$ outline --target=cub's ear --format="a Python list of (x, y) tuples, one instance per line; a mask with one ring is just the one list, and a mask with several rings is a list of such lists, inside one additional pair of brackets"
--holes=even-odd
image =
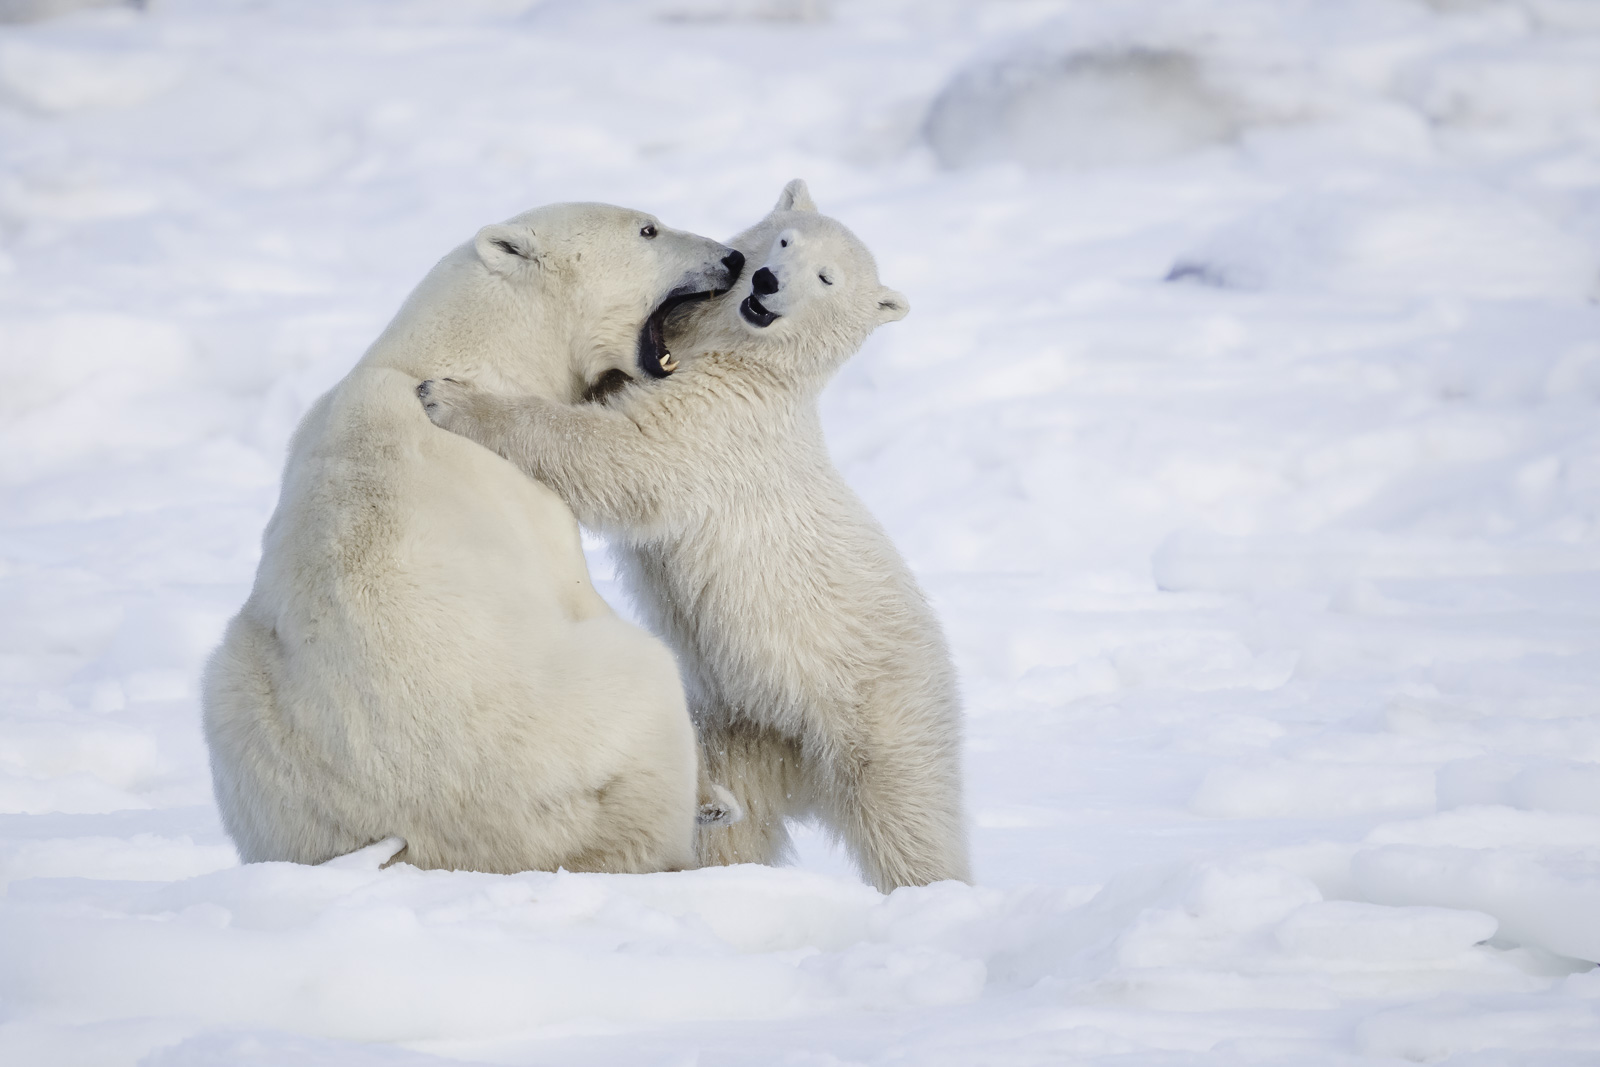
[(773, 210), (774, 213), (792, 211), (816, 212), (817, 208), (811, 198), (805, 181), (797, 178), (786, 184)]
[(530, 263), (538, 264), (540, 252), (537, 236), (530, 226), (513, 224), (493, 224), (484, 227), (476, 234), (475, 247), (481, 260), (493, 271), (503, 274), (509, 274)]
[(909, 302), (902, 293), (887, 287), (880, 287), (876, 294), (876, 310), (880, 324), (899, 320), (905, 317), (909, 311)]

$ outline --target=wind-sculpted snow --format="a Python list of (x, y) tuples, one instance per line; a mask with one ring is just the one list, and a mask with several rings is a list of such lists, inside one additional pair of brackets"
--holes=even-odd
[[(0, 1000), (0, 1063), (47, 1065), (789, 1064), (1348, 1064), (1370, 1060), (1565, 1067), (1600, 1053), (1600, 102), (1600, 19), (1586, 0), (986, 4), (933, 0), (364, 1), (167, 0), (0, 25)], [(873, 893), (817, 833), (802, 830), (799, 865), (626, 876), (418, 871), (377, 846), (321, 867), (239, 865), (213, 805), (196, 695), (199, 667), (247, 592), (289, 433), (315, 397), (343, 374), (434, 260), (485, 222), (557, 199), (617, 201), (716, 237), (742, 229), (796, 176), (868, 243), (915, 313), (877, 334), (823, 398), (832, 454), (911, 562), (950, 633), (968, 708), (966, 763), (977, 883)], [(602, 544), (590, 542), (597, 581), (615, 592)], [(7, 18), (83, 5), (0, 5)]]
[(927, 126), (927, 139), (940, 161), (956, 167), (1011, 158), (1035, 166), (1131, 164), (1161, 159), (1232, 139), (1237, 125), (1230, 101), (1207, 85), (1195, 57), (1184, 52), (1136, 48), (1095, 52), (1031, 53), (962, 72), (933, 103)]

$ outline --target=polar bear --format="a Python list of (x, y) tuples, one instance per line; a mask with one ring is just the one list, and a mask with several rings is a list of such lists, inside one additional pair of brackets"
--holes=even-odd
[(432, 421), (486, 446), (557, 489), (584, 521), (615, 536), (620, 565), (642, 609), (679, 655), (709, 772), (732, 789), (746, 816), (740, 824), (702, 828), (698, 854), (702, 863), (777, 862), (788, 852), (786, 817), (815, 816), (847, 843), (867, 879), (881, 889), (968, 877), (960, 766), (960, 713), (954, 672), (939, 625), (901, 557), (828, 458), (816, 401), (826, 382), (876, 327), (908, 313), (906, 298), (879, 283), (873, 257), (846, 228), (816, 211), (802, 182), (795, 181), (768, 217), (730, 243), (763, 265), (751, 276), (751, 288), (706, 306), (674, 341), (683, 368), (668, 378), (626, 386), (599, 404), (570, 407), (456, 381), (430, 381), (418, 390)]
[(691, 865), (697, 812), (697, 747), (674, 660), (662, 643), (614, 615), (589, 582), (575, 516), (556, 494), (499, 457), (430, 423), (416, 403), (417, 382), (442, 375), (470, 376), (493, 387), (570, 403), (610, 370), (661, 361), (662, 323), (674, 306), (731, 287), (743, 266), (742, 254), (709, 239), (667, 228), (651, 215), (603, 204), (565, 204), (536, 209), (484, 229), (435, 265), (349, 375), (312, 406), (291, 441), (278, 508), (267, 525), (255, 586), (210, 661), (203, 680), (203, 718), (221, 816), (243, 859), (319, 862), (395, 834), (407, 843), (401, 858), (417, 866), (503, 872), (536, 869), (650, 871)]

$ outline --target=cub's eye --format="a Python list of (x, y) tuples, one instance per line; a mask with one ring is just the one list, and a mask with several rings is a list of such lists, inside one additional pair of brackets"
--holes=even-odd
[(658, 234), (657, 228), (654, 224), (650, 224), (643, 227), (640, 231), (641, 236), (647, 239), (654, 239)]
[(787, 239), (780, 239), (780, 247), (786, 248), (790, 242)]
[(831, 285), (834, 283), (824, 274), (819, 273), (818, 277), (824, 285)]

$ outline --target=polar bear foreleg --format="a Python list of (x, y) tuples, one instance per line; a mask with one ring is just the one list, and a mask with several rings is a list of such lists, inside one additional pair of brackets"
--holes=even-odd
[(436, 425), (480, 443), (558, 492), (587, 526), (640, 528), (656, 522), (668, 501), (686, 498), (693, 490), (683, 473), (685, 458), (676, 442), (671, 450), (645, 436), (635, 423), (615, 410), (599, 405), (568, 406), (537, 396), (508, 397), (479, 390), (467, 383), (440, 379), (422, 382), (417, 391), (425, 412)]

